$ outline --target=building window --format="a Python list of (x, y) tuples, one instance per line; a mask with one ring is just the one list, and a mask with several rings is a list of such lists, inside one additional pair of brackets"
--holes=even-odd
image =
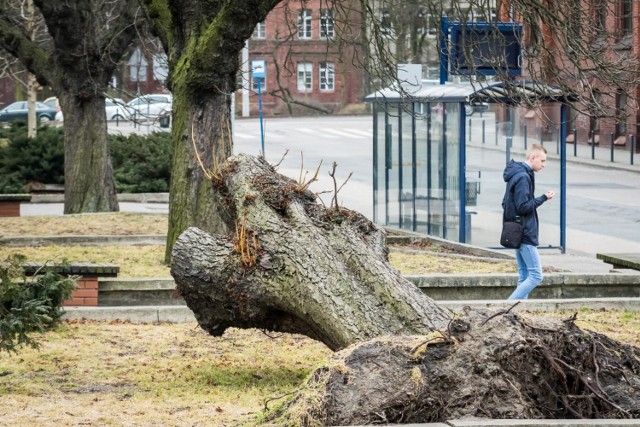
[(596, 17), (595, 21), (596, 25), (596, 29), (601, 32), (605, 31), (606, 25), (606, 9), (607, 5), (606, 0), (595, 0), (596, 2), (595, 9)]
[(621, 0), (620, 5), (620, 34), (621, 38), (632, 34), (633, 26), (633, 16), (632, 11), (633, 7), (632, 0)]
[(302, 39), (311, 39), (311, 34), (312, 23), (311, 21), (312, 17), (312, 13), (310, 9), (303, 9), (298, 12), (298, 37)]
[(322, 62), (324, 63), (320, 63), (320, 73), (319, 78), (320, 90), (327, 91), (333, 91), (335, 88), (334, 65), (333, 63), (328, 63)]
[(140, 50), (136, 48), (128, 62), (130, 75), (130, 80), (136, 82), (136, 81), (143, 82), (147, 82), (147, 61), (142, 54)]
[(167, 57), (165, 53), (161, 53), (153, 56), (153, 72), (154, 80), (162, 82), (166, 81), (169, 73), (168, 62)]
[(616, 101), (617, 116), (616, 125), (616, 136), (621, 136), (626, 135), (627, 131), (627, 123), (626, 125), (627, 117), (626, 111), (627, 105), (627, 97), (624, 92), (620, 92), (617, 94)]
[(252, 38), (257, 39), (265, 39), (266, 37), (266, 23), (267, 22), (263, 21), (259, 23), (256, 26), (252, 35)]
[(380, 32), (385, 35), (390, 35), (392, 32), (392, 27), (391, 16), (390, 12), (386, 9), (382, 9), (380, 12)]
[(252, 77), (252, 89), (256, 92), (261, 91), (259, 92), (264, 92), (266, 89), (266, 81), (264, 77)]
[(591, 112), (590, 123), (590, 135), (598, 135), (600, 131), (600, 118), (602, 109), (601, 102), (601, 96), (600, 91), (594, 90), (593, 95), (593, 107)]
[(303, 92), (310, 92), (312, 89), (312, 63), (308, 63), (298, 63), (297, 72), (298, 70), (297, 81), (297, 85), (298, 91)]
[(329, 9), (321, 9), (320, 28), (320, 38), (330, 38), (334, 37), (334, 23), (332, 15), (332, 11)]

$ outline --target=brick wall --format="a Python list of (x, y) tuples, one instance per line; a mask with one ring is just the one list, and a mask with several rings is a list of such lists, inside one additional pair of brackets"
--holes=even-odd
[(20, 217), (20, 202), (14, 201), (0, 201), (0, 217)]
[(98, 276), (84, 276), (77, 280), (77, 288), (73, 291), (70, 299), (62, 301), (64, 306), (98, 306)]
[[(327, 39), (321, 36), (320, 26), (321, 10), (330, 8), (330, 4), (319, 0), (310, 0), (305, 2), (303, 8), (311, 12), (311, 37), (303, 39), (298, 37), (297, 26), (298, 14), (302, 4), (295, 2), (284, 2), (272, 10), (265, 22), (265, 38), (250, 38), (249, 43), (249, 62), (256, 60), (264, 60), (266, 65), (266, 91), (264, 87), (262, 101), (263, 113), (268, 115), (289, 114), (284, 101), (279, 97), (287, 94), (296, 102), (322, 108), (334, 112), (347, 105), (363, 102), (363, 69), (354, 64), (362, 55), (356, 52), (356, 45), (360, 38), (360, 13), (354, 8), (348, 20), (349, 28), (341, 31), (341, 23), (347, 20), (339, 15), (337, 9), (333, 12), (335, 37)], [(329, 63), (334, 65), (334, 88), (324, 90), (320, 88), (320, 69), (322, 63)], [(298, 66), (302, 63), (310, 64), (312, 78), (311, 89), (301, 91), (298, 87)], [(250, 87), (250, 113), (253, 117), (258, 114), (258, 94), (251, 86), (251, 76), (243, 76), (243, 85)], [(347, 31), (351, 33), (351, 44), (339, 40)], [(300, 108), (298, 104), (292, 104), (294, 109)], [(241, 98), (239, 98), (236, 105), (241, 105)], [(314, 111), (307, 108), (305, 112)]]

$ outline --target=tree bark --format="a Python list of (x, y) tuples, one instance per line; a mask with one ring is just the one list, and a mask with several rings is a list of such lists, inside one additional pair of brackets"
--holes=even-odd
[(179, 237), (173, 250), (172, 269), (179, 290), (196, 315), (201, 326), (213, 335), (221, 335), (229, 326), (262, 328), (275, 331), (301, 333), (321, 341), (333, 349), (340, 349), (361, 340), (388, 334), (420, 334), (446, 327), (450, 316), (388, 265), (383, 231), (356, 212), (335, 208), (325, 209), (316, 204), (315, 197), (305, 186), (279, 174), (262, 159), (244, 155), (231, 158), (214, 183), (224, 195), (220, 208), (228, 229), (235, 232), (234, 237), (212, 236), (196, 228), (190, 228)]
[(221, 335), (228, 327), (257, 328), (280, 332), (300, 333), (321, 341), (338, 352), (326, 365), (316, 370), (300, 393), (265, 416), (268, 425), (354, 425), (423, 422), (436, 422), (465, 417), (500, 418), (631, 418), (640, 416), (640, 349), (620, 344), (600, 335), (580, 330), (572, 321), (528, 318), (505, 310), (494, 312), (468, 310), (459, 316), (450, 315), (388, 265), (384, 232), (359, 214), (334, 206), (320, 206), (306, 184), (285, 178), (261, 158), (241, 154), (231, 159), (211, 181), (222, 198), (217, 207), (231, 235), (212, 235), (193, 227), (182, 233), (174, 245), (171, 271), (178, 288), (202, 328), (214, 335)]
[(37, 38), (31, 36), (26, 25), (19, 26), (21, 22), (19, 6), (6, 1), (0, 5), (0, 46), (21, 61), (30, 72), (34, 74), (41, 85), (51, 86), (60, 100), (65, 119), (65, 205), (64, 210), (66, 214), (86, 212), (117, 211), (118, 205), (108, 145), (104, 101), (115, 67), (137, 33), (136, 27), (141, 21), (136, 0), (125, 0), (107, 3), (101, 1), (75, 0), (62, 2), (39, 0), (33, 0), (43, 24)]
[(230, 125), (230, 97), (236, 89), (237, 74), (240, 68), (239, 56), (246, 40), (250, 37), (256, 25), (265, 19), (269, 11), (278, 4), (281, 0), (240, 0), (203, 2), (198, 0), (140, 0), (154, 33), (161, 39), (169, 60), (169, 82), (174, 96), (172, 133), (174, 153), (170, 194), (170, 207), (166, 259), (168, 263), (174, 243), (179, 235), (190, 226), (197, 226), (209, 232), (226, 233), (226, 226), (215, 208), (218, 198), (215, 188), (210, 188), (208, 173), (214, 173), (219, 164), (231, 154), (232, 148)]

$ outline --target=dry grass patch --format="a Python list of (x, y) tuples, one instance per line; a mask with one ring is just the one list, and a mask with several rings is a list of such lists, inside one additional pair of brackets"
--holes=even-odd
[(170, 277), (169, 267), (164, 264), (165, 245), (131, 245), (127, 246), (113, 245), (83, 246), (70, 245), (68, 246), (14, 247), (6, 247), (0, 246), (0, 259), (6, 259), (10, 254), (17, 253), (24, 255), (29, 262), (88, 262), (114, 264), (120, 267), (119, 277), (125, 278), (160, 277)]
[(410, 275), (429, 274), (459, 274), (476, 273), (480, 274), (491, 273), (513, 273), (517, 272), (517, 265), (515, 260), (492, 260), (484, 258), (464, 257), (460, 257), (448, 256), (444, 254), (428, 253), (415, 253), (391, 252), (389, 257), (391, 265), (402, 273)]
[(119, 212), (120, 213), (99, 213), (53, 216), (39, 216), (8, 218), (0, 218), (0, 237), (49, 236), (80, 235), (152, 235), (157, 234), (166, 235), (168, 227), (167, 215)]
[[(89, 425), (112, 426), (235, 426), (258, 415), (267, 400), (293, 392), (317, 365), (326, 361), (331, 353), (324, 345), (300, 335), (282, 334), (272, 338), (257, 330), (230, 329), (221, 337), (211, 337), (194, 324), (135, 324), (116, 322), (64, 322), (59, 328), (40, 338), (41, 350), (24, 348), (16, 355), (0, 353), (0, 415), (3, 425), (20, 426), (66, 426)], [(585, 310), (578, 313), (578, 326), (606, 334), (615, 339), (634, 345), (640, 345), (640, 313), (623, 311), (595, 311)], [(566, 318), (572, 316), (571, 311), (551, 315)]]
[(0, 353), (0, 415), (3, 425), (20, 426), (54, 426), (87, 425), (114, 426), (231, 426), (261, 410), (267, 399), (289, 393), (301, 384), (314, 367), (329, 356), (330, 352), (324, 345), (301, 336), (284, 334), (271, 339), (259, 331), (231, 329), (221, 337), (210, 337), (195, 324), (139, 324), (92, 322), (66, 323), (43, 337), (41, 351), (23, 348), (17, 356)]

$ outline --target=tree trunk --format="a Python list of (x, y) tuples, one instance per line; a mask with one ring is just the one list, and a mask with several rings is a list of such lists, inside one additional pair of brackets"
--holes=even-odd
[(174, 245), (171, 270), (179, 290), (201, 326), (213, 335), (220, 335), (229, 327), (255, 328), (305, 334), (339, 351), (327, 365), (318, 369), (298, 395), (266, 416), (268, 425), (356, 425), (384, 423), (435, 422), (464, 417), (503, 418), (627, 418), (640, 416), (640, 349), (615, 343), (603, 336), (579, 330), (570, 320), (529, 319), (505, 310), (495, 313), (469, 310), (455, 317), (441, 308), (388, 265), (383, 231), (359, 214), (335, 206), (321, 207), (305, 185), (280, 175), (262, 159), (241, 154), (231, 159), (212, 180), (223, 201), (217, 206), (232, 236), (212, 235), (193, 227), (183, 232)]
[(361, 340), (387, 334), (419, 334), (446, 327), (450, 316), (388, 265), (383, 232), (359, 214), (343, 209), (330, 208), (326, 210), (316, 204), (315, 197), (305, 186), (279, 174), (262, 159), (241, 155), (232, 159), (214, 182), (225, 197), (220, 206), (228, 228), (236, 232), (233, 239), (222, 236), (211, 236), (193, 227), (180, 236), (173, 250), (172, 271), (180, 292), (195, 313), (201, 326), (213, 335), (221, 335), (227, 327), (256, 327), (275, 331), (301, 333), (321, 341), (333, 349), (340, 349)]
[(119, 210), (115, 189), (115, 184), (109, 149), (104, 96), (99, 96), (82, 103), (75, 97), (64, 94), (60, 99), (62, 107), (65, 113), (64, 132), (65, 143), (64, 148), (65, 161), (64, 165), (65, 187), (64, 214), (70, 214), (85, 212), (113, 212)]
[(168, 263), (174, 243), (179, 235), (190, 226), (196, 226), (213, 233), (226, 233), (225, 222), (219, 218), (220, 211), (216, 206), (219, 200), (215, 188), (211, 188), (208, 173), (213, 172), (232, 152), (230, 120), (230, 97), (238, 87), (236, 83), (240, 66), (240, 52), (257, 24), (262, 21), (281, 0), (231, 0), (223, 2), (204, 2), (197, 0), (141, 0), (140, 4), (146, 13), (148, 22), (162, 42), (169, 59), (169, 82), (174, 98), (172, 131), (174, 154), (171, 177), (169, 225), (166, 258)]
[(173, 128), (173, 152), (169, 207), (169, 224), (166, 259), (169, 263), (173, 245), (179, 234), (190, 226), (195, 226), (211, 232), (226, 233), (225, 223), (220, 217), (216, 206), (219, 200), (215, 187), (211, 185), (211, 177), (220, 173), (220, 169), (226, 158), (232, 154), (232, 147), (230, 117), (230, 99), (225, 93), (214, 93), (195, 103), (186, 96), (174, 95), (182, 92), (180, 84), (174, 83)]
[(136, 0), (124, 0), (113, 2), (90, 0), (49, 1), (33, 0), (38, 12), (38, 37), (33, 37), (32, 21), (20, 25), (23, 12), (18, 3), (0, 2), (0, 46), (20, 60), (30, 72), (34, 74), (41, 85), (51, 86), (60, 100), (65, 119), (64, 129), (65, 139), (65, 214), (88, 212), (117, 211), (118, 206), (107, 138), (104, 97), (117, 64), (139, 30), (135, 27), (142, 22)]

